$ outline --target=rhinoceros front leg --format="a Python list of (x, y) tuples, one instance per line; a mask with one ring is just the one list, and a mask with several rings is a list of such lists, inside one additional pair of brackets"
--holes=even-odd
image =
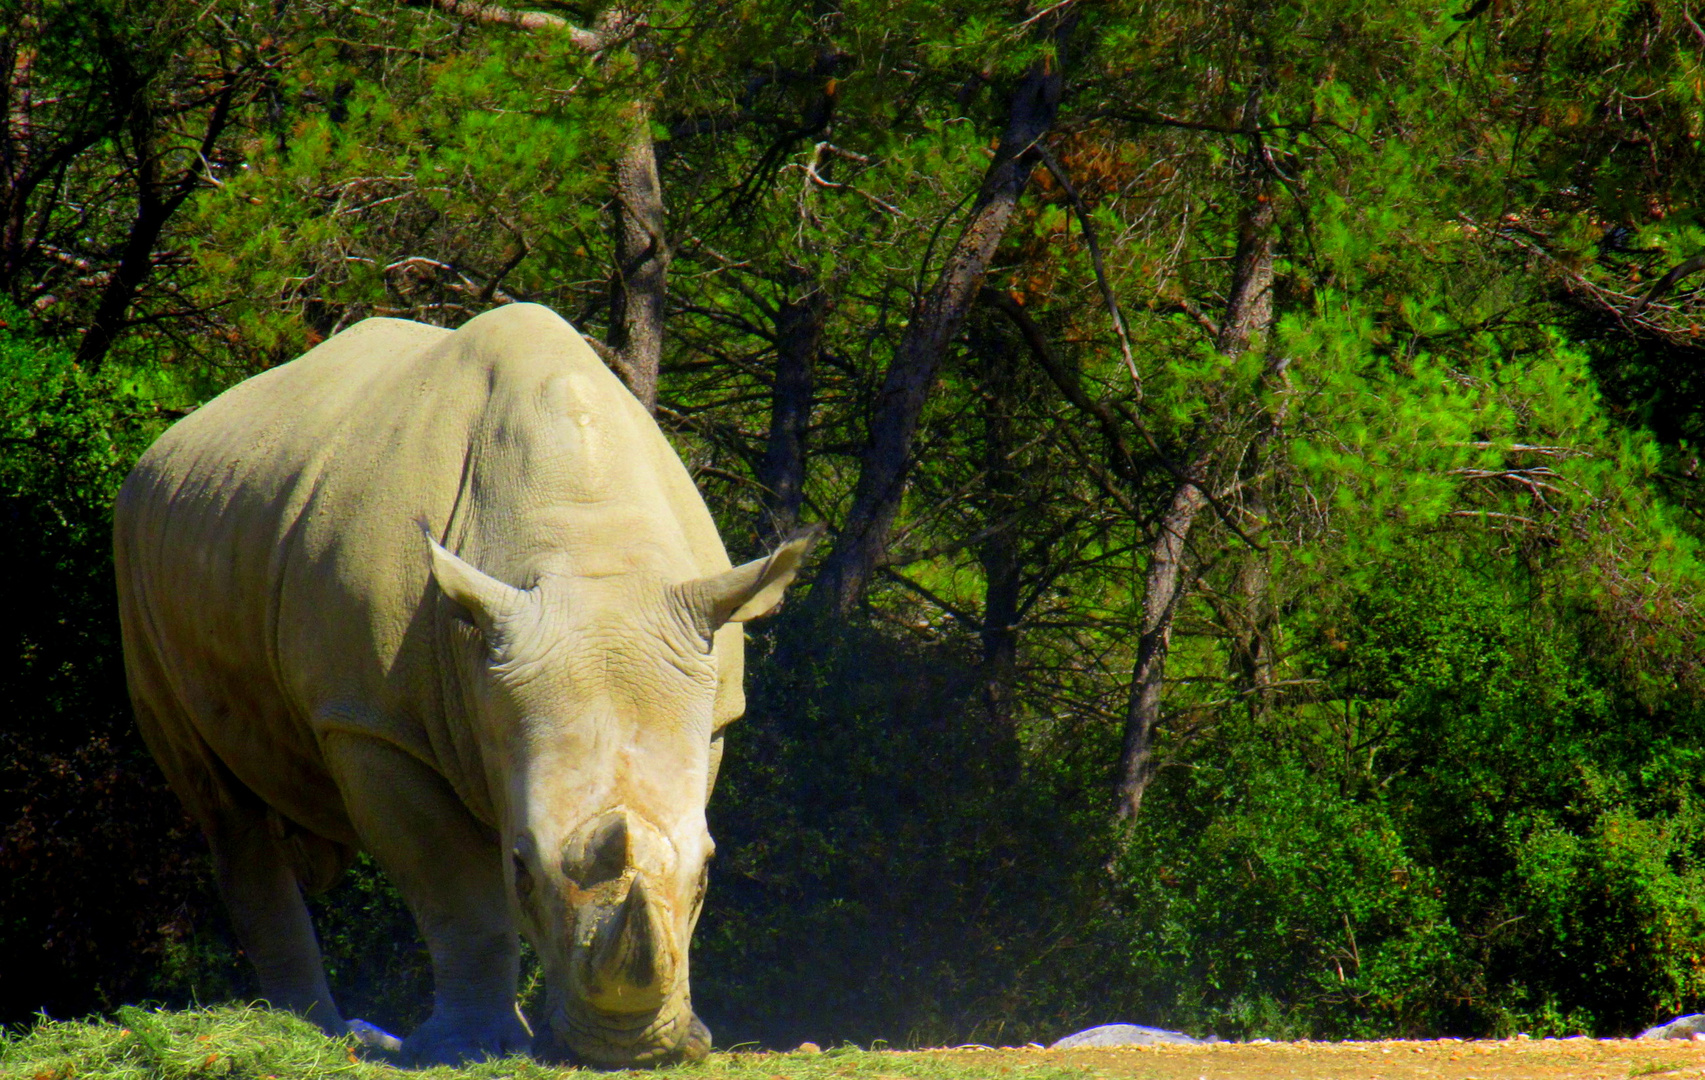
[(211, 822), (206, 830), (213, 856), (218, 886), (225, 901), (238, 938), (257, 972), (262, 997), (277, 1007), (297, 1012), (336, 1037), (346, 1033), (330, 994), (315, 934), (295, 877), (275, 843), (263, 817), (229, 809)]
[(515, 1003), (519, 967), (518, 940), (503, 878), (501, 853), (489, 831), (473, 817), (442, 778), (411, 756), (381, 741), (357, 735), (334, 734), (326, 740), (325, 751), (363, 845), (391, 878), (411, 910), (432, 955), (436, 1000), (431, 1017), (402, 1043), (403, 1060), (418, 1064), (451, 1064), (527, 1051), (532, 1036)]

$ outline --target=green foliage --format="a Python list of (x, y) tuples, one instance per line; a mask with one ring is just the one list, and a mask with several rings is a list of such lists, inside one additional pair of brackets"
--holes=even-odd
[(1441, 560), (1423, 548), (1382, 563), (1371, 587), (1343, 591), (1337, 616), (1317, 626), (1314, 673), (1325, 688), (1317, 705), (1251, 730), (1231, 724), (1165, 784), (1122, 860), (1134, 975), (1176, 1021), (1238, 1035), (1514, 1032), (1559, 1034), (1635, 1030), (1698, 1001), (1705, 928), (1705, 838), (1694, 787), (1703, 713), (1695, 702), (1650, 711), (1574, 629), (1580, 616), (1494, 557)]
[[(8, 719), (0, 738), (0, 928), (14, 954), (0, 969), (0, 1013), (17, 1018), (42, 1007), (112, 1005), (147, 988), (170, 943), (184, 936), (205, 899), (205, 877), (181, 815), (130, 726), (112, 595), (109, 506), (130, 463), (162, 421), (136, 381), (111, 370), (96, 378), (78, 370), (63, 347), (34, 333), (26, 319), (7, 309), (0, 332), (0, 562), (7, 566), (10, 617), (0, 627), (0, 710)], [(91, 1001), (90, 970), (104, 969)]]

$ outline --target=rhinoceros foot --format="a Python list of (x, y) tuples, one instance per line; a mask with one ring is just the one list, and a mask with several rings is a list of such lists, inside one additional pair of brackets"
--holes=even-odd
[(708, 1057), (712, 1048), (712, 1035), (708, 1028), (695, 1014), (692, 1019), (687, 1036), (681, 1047), (682, 1061), (693, 1062), (701, 1061)]
[(411, 1066), (452, 1065), (527, 1053), (532, 1043), (532, 1034), (517, 1012), (506, 1015), (475, 1017), (448, 1017), (434, 1015), (402, 1042), (401, 1055), (403, 1062)]

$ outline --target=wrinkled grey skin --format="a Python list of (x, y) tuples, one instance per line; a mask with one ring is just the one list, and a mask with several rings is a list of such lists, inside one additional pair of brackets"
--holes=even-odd
[(173, 427), (140, 460), (115, 505), (115, 549), (127, 673), (140, 728), (170, 782), (209, 836), (221, 890), (268, 999), (342, 1033), (300, 891), (324, 888), (360, 849), (372, 853), (410, 905), (434, 959), (435, 1010), (401, 1047), (412, 1063), (448, 1062), (526, 1050), (536, 1042), (515, 1004), (519, 930), (545, 963), (548, 1005), (538, 1051), (614, 1067), (703, 1057), (710, 1037), (691, 1012), (687, 954), (713, 848), (703, 813), (720, 757), (721, 729), (743, 711), (741, 622), (775, 608), (815, 535), (801, 536), (749, 565), (732, 569), (692, 482), (655, 424), (567, 323), (541, 307), (515, 304), (480, 316), (455, 332), (393, 320), (367, 320), (290, 363), (236, 386)]

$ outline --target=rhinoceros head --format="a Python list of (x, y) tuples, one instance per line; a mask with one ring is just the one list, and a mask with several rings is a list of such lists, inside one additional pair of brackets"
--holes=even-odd
[(596, 577), (545, 577), (530, 589), (511, 588), (432, 543), (432, 573), (443, 592), (470, 616), (487, 648), (485, 670), (474, 689), (476, 737), (502, 760), (491, 786), (500, 793), (511, 898), (522, 932), (536, 949), (545, 971), (549, 1031), (539, 1032), (539, 1048), (547, 1057), (564, 1053), (594, 1065), (626, 1067), (701, 1057), (709, 1051), (709, 1034), (692, 1014), (688, 975), (688, 944), (703, 901), (713, 847), (704, 811), (716, 766), (713, 744), (718, 668), (712, 645), (718, 628), (774, 610), (818, 533), (812, 530), (785, 543), (769, 556), (712, 577), (678, 583), (643, 571)]

